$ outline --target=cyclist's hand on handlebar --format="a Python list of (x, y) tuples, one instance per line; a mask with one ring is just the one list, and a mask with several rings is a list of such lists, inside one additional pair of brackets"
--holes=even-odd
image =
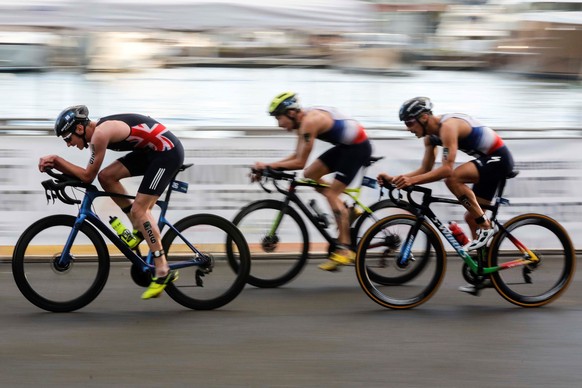
[(400, 175), (401, 176), (397, 176), (392, 179), (392, 184), (394, 184), (395, 185), (397, 189), (401, 189), (414, 185), (413, 178), (408, 176)]
[(383, 186), (387, 184), (391, 184), (394, 178), (394, 177), (387, 175), (389, 174), (384, 173), (380, 173), (377, 177), (378, 184), (381, 186)]
[(260, 181), (262, 177), (262, 170), (258, 170), (253, 168), (249, 174), (248, 176), (249, 176), (251, 183)]
[(266, 169), (267, 165), (264, 163), (260, 162), (256, 162), (252, 168), (251, 167), (251, 172), (249, 175), (251, 182), (257, 182), (261, 180), (262, 176), (262, 171)]
[(55, 160), (57, 159), (58, 155), (46, 155), (48, 156), (41, 157), (39, 161), (38, 167), (40, 172), (45, 172), (46, 169), (51, 169), (55, 167)]

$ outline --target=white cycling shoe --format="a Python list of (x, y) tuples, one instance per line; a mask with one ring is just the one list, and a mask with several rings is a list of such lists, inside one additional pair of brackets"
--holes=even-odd
[(468, 244), (464, 249), (468, 251), (475, 250), (487, 245), (488, 242), (492, 239), (494, 235), (498, 230), (497, 224), (491, 229), (477, 229), (477, 238)]

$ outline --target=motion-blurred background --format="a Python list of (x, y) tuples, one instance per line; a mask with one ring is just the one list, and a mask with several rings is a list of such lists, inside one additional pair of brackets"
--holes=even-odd
[[(580, 83), (582, 67), (582, 1), (493, 0), (489, 1), (429, 1), (297, 0), (286, 2), (259, 0), (29, 0), (0, 0), (0, 247), (8, 255), (22, 229), (48, 212), (76, 212), (69, 206), (47, 206), (39, 181), (46, 178), (35, 169), (39, 156), (55, 152), (84, 165), (89, 155), (66, 147), (52, 135), (52, 121), (64, 107), (74, 104), (88, 104), (93, 120), (112, 113), (131, 112), (145, 113), (167, 124), (187, 144), (187, 161), (198, 164), (182, 178), (191, 183), (191, 193), (176, 200), (179, 211), (212, 211), (230, 218), (241, 206), (265, 194), (247, 180), (248, 166), (257, 160), (275, 160), (292, 152), (295, 138), (274, 127), (275, 121), (265, 113), (270, 99), (284, 89), (298, 92), (304, 105), (332, 105), (360, 120), (372, 135), (376, 154), (387, 156), (369, 176), (381, 171), (406, 172), (420, 164), (422, 144), (401, 127), (396, 114), (402, 101), (419, 94), (433, 98), (436, 114), (454, 111), (471, 114), (500, 132), (512, 148), (521, 174), (510, 183), (507, 194), (515, 205), (505, 212), (509, 216), (526, 211), (545, 212), (567, 225), (578, 247), (582, 247), (581, 167), (580, 141), (582, 118)], [(378, 200), (378, 191), (369, 190), (364, 194), (368, 203)], [(461, 211), (445, 209), (449, 218), (461, 220)], [(447, 193), (443, 183), (433, 184), (437, 192)], [(328, 146), (320, 143), (312, 158)]]

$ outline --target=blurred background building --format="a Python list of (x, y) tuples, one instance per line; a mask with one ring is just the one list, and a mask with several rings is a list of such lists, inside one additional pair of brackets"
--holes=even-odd
[(0, 69), (5, 70), (40, 70), (69, 67), (90, 71), (123, 71), (155, 67), (200, 66), (262, 66), (335, 67), (347, 70), (384, 73), (411, 68), (461, 68), (506, 69), (520, 73), (580, 78), (582, 54), (577, 44), (582, 12), (582, 1), (492, 0), (440, 0), (382, 1), (344, 0), (322, 1), (296, 0), (289, 4), (261, 0), (236, 1), (220, 0), (90, 0), (82, 2), (67, 0), (22, 1), (4, 0), (0, 2)]
[(70, 67), (90, 71), (123, 71), (155, 67), (198, 66), (264, 66), (336, 67), (347, 70), (385, 73), (410, 68), (461, 68), (506, 69), (520, 73), (580, 78), (582, 54), (577, 44), (582, 12), (582, 1), (496, 0), (440, 0), (382, 1), (344, 0), (322, 1), (296, 0), (289, 4), (260, 0), (235, 1), (221, 0), (89, 0), (82, 2), (67, 0), (22, 1), (4, 0), (0, 2), (0, 69), (12, 71)]

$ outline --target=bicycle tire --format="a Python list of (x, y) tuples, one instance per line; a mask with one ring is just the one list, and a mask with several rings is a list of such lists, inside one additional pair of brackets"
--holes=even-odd
[[(414, 256), (416, 251), (426, 255), (426, 245), (422, 240), (426, 240), (431, 248), (427, 260), (423, 263), (420, 271), (415, 271), (415, 263), (412, 259), (407, 267), (399, 268), (396, 262), (410, 230), (417, 221), (416, 217), (412, 215), (393, 215), (378, 221), (366, 231), (358, 248), (356, 260), (356, 271), (358, 282), (368, 297), (381, 306), (394, 309), (406, 309), (416, 307), (429, 300), (435, 293), (443, 280), (446, 268), (446, 253), (441, 241), (436, 232), (427, 222), (423, 221), (418, 232), (413, 241), (414, 244), (420, 241), (419, 245), (412, 246), (410, 252)], [(414, 271), (416, 276), (410, 277), (407, 282), (389, 285), (375, 282), (370, 274), (370, 268), (375, 268), (374, 272), (382, 270), (395, 272), (402, 271)], [(385, 237), (386, 236), (398, 236), (403, 241), (401, 245), (390, 246)], [(394, 260), (392, 265), (383, 265), (382, 261), (387, 259)]]
[(523, 255), (508, 238), (508, 231), (539, 257), (541, 261), (537, 264), (526, 266), (518, 266), (490, 274), (493, 286), (502, 297), (511, 303), (523, 307), (539, 307), (554, 301), (567, 289), (575, 274), (575, 250), (567, 232), (558, 222), (551, 218), (540, 214), (529, 213), (512, 218), (502, 226), (506, 230), (500, 230), (494, 237), (489, 249), (488, 263), (491, 268), (507, 261), (523, 258)]
[[(188, 308), (199, 310), (211, 310), (224, 306), (236, 298), (244, 288), (250, 271), (250, 255), (246, 241), (238, 229), (229, 221), (219, 216), (211, 214), (198, 214), (183, 218), (174, 225), (175, 229), (169, 229), (162, 239), (162, 245), (165, 251), (168, 262), (182, 261), (189, 256), (196, 255), (188, 245), (187, 241), (196, 241), (201, 243), (195, 245), (202, 253), (212, 258), (211, 270), (203, 273), (200, 266), (181, 267), (178, 279), (166, 287), (167, 294), (178, 303)], [(237, 254), (238, 268), (234, 269), (227, 262), (226, 246), (232, 244), (236, 247), (230, 251)], [(186, 243), (180, 238), (177, 232), (186, 238)]]
[[(361, 232), (362, 227), (366, 226), (372, 218), (373, 220), (372, 225), (380, 219), (386, 217), (386, 215), (378, 217), (378, 214), (384, 210), (393, 209), (396, 211), (403, 211), (407, 212), (398, 214), (408, 214), (412, 213), (412, 208), (405, 203), (401, 205), (396, 205), (391, 199), (387, 199), (374, 203), (369, 207), (372, 213), (365, 212), (355, 221), (354, 226), (351, 231), (352, 242), (356, 242), (355, 250), (357, 250), (357, 246), (365, 231)], [(414, 271), (403, 273), (399, 276), (384, 276), (369, 269), (368, 274), (372, 281), (385, 285), (395, 285), (405, 283), (416, 276), (422, 269), (422, 265), (417, 265)], [(420, 264), (424, 263), (428, 256), (427, 254), (430, 248), (427, 241), (426, 252), (422, 257)], [(369, 225), (366, 229), (370, 227)]]
[[(75, 239), (75, 244), (70, 248), (73, 259), (66, 268), (58, 266), (56, 260), (70, 233), (65, 231), (72, 228), (76, 221), (76, 217), (69, 215), (52, 215), (37, 221), (27, 228), (20, 237), (15, 247), (12, 259), (12, 270), (14, 279), (18, 288), (25, 298), (38, 307), (51, 312), (70, 312), (84, 307), (94, 300), (104, 288), (108, 278), (110, 266), (109, 253), (103, 238), (95, 228), (87, 222), (82, 223)], [(46, 235), (44, 234), (48, 229), (61, 227), (65, 229), (59, 233), (49, 231)], [(94, 272), (87, 282), (85, 270)], [(50, 245), (46, 240), (51, 235)], [(62, 244), (57, 240), (63, 238)], [(75, 289), (71, 293), (68, 289)]]
[[(300, 215), (294, 208), (287, 206), (285, 217), (282, 221), (278, 231), (282, 228), (286, 231), (285, 237), (289, 237), (289, 242), (284, 242), (279, 239), (280, 232), (271, 242), (267, 243), (266, 238), (271, 227), (277, 216), (282, 210), (285, 202), (274, 200), (260, 200), (250, 204), (242, 209), (233, 219), (234, 225), (238, 227), (250, 246), (251, 258), (253, 262), (251, 274), (248, 279), (248, 283), (256, 287), (265, 288), (273, 288), (281, 286), (289, 282), (299, 275), (305, 266), (309, 255), (309, 237), (306, 226)], [(229, 255), (229, 261), (234, 269), (239, 264)]]

